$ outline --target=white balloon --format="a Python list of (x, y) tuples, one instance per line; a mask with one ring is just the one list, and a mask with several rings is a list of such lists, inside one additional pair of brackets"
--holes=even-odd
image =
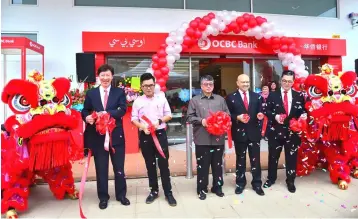
[(226, 28), (226, 24), (223, 22), (219, 22), (219, 24), (218, 28), (221, 32), (222, 31)]
[(211, 20), (210, 25), (213, 27), (218, 27), (219, 25), (219, 20), (215, 18)]
[(258, 41), (259, 40), (263, 38), (263, 34), (261, 33), (259, 33), (255, 35), (255, 37)]
[(292, 71), (296, 68), (296, 64), (292, 63), (291, 62), (288, 66), (288, 69)]
[(176, 53), (180, 53), (182, 50), (182, 46), (178, 44), (174, 45), (175, 54)]
[(175, 31), (171, 31), (169, 34), (169, 36), (176, 36), (177, 35)]
[(224, 18), (224, 13), (221, 11), (217, 13), (216, 17), (220, 19)]
[(160, 91), (161, 93), (160, 86), (159, 84), (155, 84), (155, 94), (159, 94)]
[(280, 60), (284, 59), (284, 57), (285, 53), (280, 52), (278, 53), (278, 57)]
[(278, 37), (282, 37), (285, 36), (285, 32), (281, 30), (276, 30), (278, 31), (274, 30), (276, 33), (277, 38)]
[(269, 31), (264, 33), (264, 38), (266, 39), (270, 39), (272, 36), (272, 32)]
[(302, 77), (307, 77), (309, 74), (309, 72), (305, 70), (305, 71), (302, 72)]
[(252, 29), (254, 34), (255, 35), (263, 33), (262, 32), (262, 28), (258, 26), (257, 26)]
[(175, 56), (171, 54), (172, 55), (168, 55), (166, 56), (167, 64), (171, 64), (175, 63), (176, 59), (175, 61)]
[(174, 38), (175, 44), (180, 45), (183, 43), (183, 37), (181, 36), (177, 36)]
[(284, 59), (288, 61), (288, 62), (292, 62), (292, 61), (294, 57), (292, 53), (286, 53)]
[(261, 24), (261, 29), (262, 27), (263, 32), (267, 32), (269, 30), (269, 26), (271, 26), (266, 22), (265, 22)]
[(300, 55), (295, 55), (293, 59), (293, 62), (297, 62), (303, 59), (301, 57)]
[(166, 40), (166, 44), (170, 46), (174, 45), (175, 44), (175, 40), (171, 37), (167, 37)]
[(176, 53), (175, 52), (174, 47), (172, 46), (167, 46), (166, 48), (166, 52), (168, 55)]
[(207, 35), (208, 36), (206, 32), (205, 31), (203, 32), (202, 33), (201, 39), (207, 39)]
[(183, 37), (186, 33), (186, 29), (182, 27), (178, 28), (176, 32), (177, 32), (177, 36), (182, 36)]
[(210, 35), (214, 32), (214, 28), (210, 25), (209, 24), (206, 28), (205, 33), (207, 33), (205, 34), (209, 36)]
[(183, 27), (185, 29), (187, 29), (189, 26), (190, 25), (186, 22), (185, 22), (180, 26)]
[(146, 73), (151, 73), (153, 75), (154, 72), (152, 68), (147, 68)]
[(230, 15), (232, 18), (233, 19), (238, 17), (238, 12), (234, 11), (232, 11), (231, 10)]
[(270, 31), (274, 30), (275, 26), (276, 25), (272, 22), (270, 22), (268, 23), (269, 27), (268, 25), (268, 31)]
[(176, 60), (179, 60), (180, 58), (180, 54), (176, 53), (173, 54)]
[(282, 63), (282, 65), (286, 67), (287, 65), (288, 67), (289, 62), (287, 60), (283, 60)]
[(174, 68), (174, 64), (167, 64), (167, 67), (171, 70), (175, 69)]
[(254, 33), (253, 29), (248, 29), (245, 33), (246, 36), (255, 36), (255, 31)]
[(214, 29), (213, 33), (211, 34), (214, 36), (220, 35), (219, 34), (219, 30), (218, 29)]
[(227, 26), (230, 22), (231, 24), (232, 19), (230, 15), (226, 15), (223, 20), (224, 20), (224, 22)]

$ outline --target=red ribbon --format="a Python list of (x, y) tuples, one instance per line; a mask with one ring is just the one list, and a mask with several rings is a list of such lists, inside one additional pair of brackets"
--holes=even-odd
[(262, 137), (264, 137), (266, 132), (268, 121), (268, 120), (267, 116), (264, 116), (262, 129), (261, 134)]
[(231, 150), (232, 146), (232, 144), (231, 125), (232, 127), (231, 117), (227, 113), (220, 111), (214, 113), (210, 112), (210, 116), (206, 119), (207, 123), (207, 127), (206, 128), (209, 133), (213, 135), (220, 136), (226, 133), (228, 137), (228, 145)]
[(91, 114), (92, 118), (96, 120), (96, 130), (99, 134), (104, 135), (106, 135), (107, 131), (108, 131), (109, 134), (110, 144), (109, 143), (111, 149), (114, 154), (115, 152), (115, 150), (112, 145), (112, 133), (115, 127), (116, 127), (116, 123), (115, 119), (111, 117), (109, 113), (98, 113), (94, 112)]
[(84, 192), (86, 180), (87, 179), (87, 175), (89, 167), (92, 154), (92, 152), (93, 151), (89, 150), (88, 155), (86, 162), (84, 171), (82, 177), (80, 186), (79, 197), (79, 201), (80, 215), (82, 219), (85, 219), (86, 217), (83, 212), (82, 207), (82, 200)]
[(149, 128), (148, 128), (150, 132), (157, 150), (162, 157), (165, 158), (166, 158), (166, 157), (163, 151), (158, 139), (156, 135), (156, 130), (151, 121), (144, 115), (140, 118), (142, 119), (148, 124)]

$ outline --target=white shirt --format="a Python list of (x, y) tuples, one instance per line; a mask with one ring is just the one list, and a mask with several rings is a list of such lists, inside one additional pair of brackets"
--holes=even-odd
[[(244, 96), (243, 91), (239, 89), (239, 92), (244, 103)], [(249, 91), (246, 91), (247, 102), (249, 106)]]
[[(104, 108), (105, 108), (104, 103), (104, 98), (105, 94), (104, 90), (105, 90), (102, 86), (99, 87), (101, 100), (103, 107)], [(108, 97), (110, 92), (111, 87), (110, 85), (107, 89), (106, 88), (107, 91)]]
[[(287, 114), (289, 115), (291, 110), (292, 102), (292, 92), (291, 88), (288, 92), (287, 90), (288, 104), (288, 110)], [(285, 96), (284, 90), (285, 89), (281, 88), (281, 93), (283, 104), (284, 102), (284, 94)]]

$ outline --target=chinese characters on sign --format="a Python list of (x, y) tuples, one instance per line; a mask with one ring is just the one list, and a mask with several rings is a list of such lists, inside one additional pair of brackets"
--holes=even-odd
[(127, 38), (119, 40), (117, 39), (113, 39), (113, 40), (109, 42), (109, 46), (113, 48), (114, 46), (119, 45), (123, 48), (129, 48), (138, 47), (142, 47), (145, 43), (145, 39), (137, 39), (127, 40)]
[(328, 45), (326, 44), (307, 44), (307, 43), (303, 45), (303, 48), (306, 50), (324, 50), (322, 51), (328, 50)]

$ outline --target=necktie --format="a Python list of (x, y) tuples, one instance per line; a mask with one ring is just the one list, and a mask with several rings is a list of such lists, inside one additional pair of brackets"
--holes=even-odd
[(244, 98), (244, 105), (246, 109), (247, 111), (249, 106), (247, 97), (246, 92), (243, 92)]
[(284, 92), (284, 106), (286, 113), (287, 117), (289, 113), (288, 101), (288, 97), (287, 93), (289, 92), (285, 91)]
[(106, 109), (108, 98), (108, 92), (106, 88), (104, 91), (104, 106), (103, 104), (104, 111)]

